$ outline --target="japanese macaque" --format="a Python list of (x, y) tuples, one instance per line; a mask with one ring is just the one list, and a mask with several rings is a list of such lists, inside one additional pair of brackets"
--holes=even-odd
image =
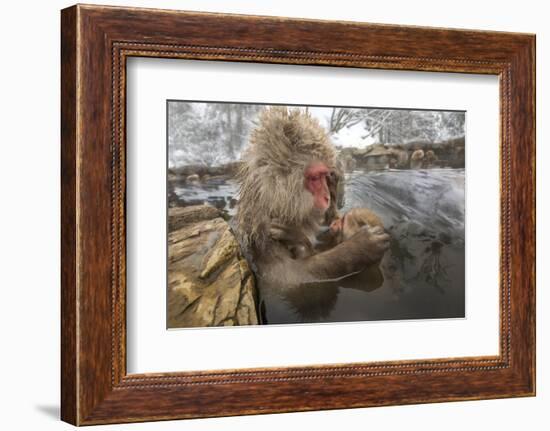
[(432, 168), (437, 160), (437, 157), (434, 152), (433, 150), (430, 150), (426, 151), (425, 156), (423, 162), (423, 167), (426, 168)]
[(325, 227), (319, 227), (315, 238), (309, 238), (302, 232), (285, 226), (275, 219), (271, 224), (269, 234), (271, 238), (287, 246), (291, 254), (293, 259), (299, 259), (307, 257), (320, 251), (324, 251), (336, 245), (334, 238), (335, 235), (331, 234), (328, 227), (331, 223), (339, 218), (338, 208), (343, 206), (344, 184), (341, 180), (342, 172), (338, 168), (327, 175), (327, 184), (329, 192), (330, 202), (328, 209), (326, 210), (323, 223)]
[[(359, 272), (368, 266), (379, 262), (389, 246), (389, 237), (380, 226), (367, 226), (328, 250), (318, 252), (312, 245), (332, 211), (332, 218), (337, 218), (335, 197), (331, 195), (331, 183), (336, 180), (338, 170), (335, 152), (325, 131), (319, 123), (306, 112), (279, 107), (265, 109), (260, 116), (259, 124), (252, 132), (249, 146), (242, 158), (242, 164), (238, 174), (240, 200), (235, 220), (237, 233), (246, 254), (252, 259), (260, 288), (289, 287), (322, 281), (337, 280)], [(293, 247), (304, 245), (309, 249), (307, 253), (297, 254)]]
[(421, 149), (416, 149), (412, 154), (410, 160), (410, 168), (413, 169), (418, 169), (422, 168), (422, 166), (423, 160), (425, 155), (423, 150)]

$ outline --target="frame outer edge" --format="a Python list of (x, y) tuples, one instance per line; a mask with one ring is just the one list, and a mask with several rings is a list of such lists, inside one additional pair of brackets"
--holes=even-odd
[(511, 151), (511, 172), (512, 192), (511, 214), (512, 234), (511, 264), (512, 294), (516, 298), (512, 301), (513, 333), (513, 341), (516, 345), (512, 352), (512, 360), (516, 374), (516, 382), (523, 396), (536, 396), (536, 243), (536, 136), (535, 132), (536, 122), (535, 106), (536, 94), (536, 85), (535, 76), (536, 70), (535, 35), (525, 37), (524, 43), (516, 50), (513, 60), (511, 72), (513, 76), (512, 92), (513, 106), (512, 110), (511, 131), (513, 143)]
[(530, 106), (530, 114), (528, 128), (529, 132), (528, 145), (531, 150), (530, 159), (528, 160), (529, 166), (529, 178), (532, 183), (531, 194), (527, 197), (528, 203), (531, 207), (531, 214), (529, 219), (531, 224), (529, 233), (532, 235), (532, 243), (529, 250), (529, 258), (531, 283), (529, 289), (530, 314), (528, 318), (530, 343), (531, 347), (529, 350), (529, 396), (536, 396), (537, 387), (536, 382), (537, 367), (536, 354), (537, 347), (536, 334), (536, 244), (537, 239), (536, 234), (536, 35), (531, 35), (528, 39), (526, 53), (528, 61), (525, 63), (529, 66), (528, 75), (526, 81), (530, 92), (528, 96), (527, 104)]
[(78, 210), (77, 163), (78, 81), (78, 6), (72, 6), (61, 11), (61, 132), (61, 272), (61, 366), (60, 374), (61, 382), (60, 418), (64, 421), (74, 425), (79, 424), (78, 355), (78, 331), (77, 318), (78, 312), (77, 277), (77, 216)]
[(529, 241), (527, 258), (530, 281), (529, 287), (525, 289), (529, 304), (529, 315), (527, 320), (530, 348), (527, 349), (529, 354), (528, 363), (528, 375), (529, 379), (528, 384), (528, 396), (536, 396), (536, 348), (537, 344), (536, 337), (536, 224), (536, 35), (533, 34), (527, 37), (527, 46), (525, 52), (526, 60), (524, 63), (528, 69), (526, 74), (525, 81), (528, 91), (526, 103), (529, 107), (530, 115), (526, 116), (528, 137), (528, 146), (530, 150), (530, 156), (527, 162), (526, 170), (529, 169), (528, 179), (530, 183), (530, 193), (526, 198), (527, 204), (530, 208), (530, 225), (527, 233), (528, 239), (531, 237), (531, 243)]
[[(336, 378), (332, 374), (308, 384), (312, 391), (308, 403), (289, 407), (281, 399), (289, 400), (287, 393), (279, 399), (280, 403), (269, 407), (243, 403), (241, 407), (223, 403), (225, 395), (258, 388), (284, 390), (283, 385), (257, 381), (231, 382), (207, 393), (206, 386), (199, 382), (188, 388), (123, 388), (111, 373), (107, 379), (106, 366), (114, 367), (112, 354), (95, 348), (105, 348), (107, 329), (112, 330), (113, 321), (108, 322), (104, 315), (114, 297), (107, 298), (103, 283), (92, 294), (89, 289), (92, 278), (86, 270), (100, 268), (105, 283), (106, 257), (89, 260), (96, 257), (95, 245), (104, 246), (105, 240), (90, 241), (89, 217), (97, 211), (90, 202), (90, 191), (94, 181), (99, 182), (89, 165), (92, 161), (105, 171), (105, 158), (97, 151), (106, 151), (104, 131), (96, 132), (89, 126), (90, 109), (104, 120), (109, 111), (104, 97), (99, 95), (101, 90), (83, 77), (99, 70), (98, 80), (106, 79), (108, 66), (91, 62), (87, 44), (91, 41), (104, 57), (111, 43), (131, 30), (121, 26), (120, 21), (127, 21), (128, 15), (119, 11), (131, 11), (132, 16), (148, 10), (122, 8), (109, 11), (108, 20), (100, 20), (102, 7), (77, 5), (62, 11), (62, 63), (61, 124), (62, 258), (62, 290), (61, 294), (62, 324), (61, 415), (63, 420), (74, 425), (129, 422), (168, 419), (331, 409), (342, 408), (494, 398), (531, 395), (534, 390), (534, 343), (528, 354), (515, 357), (514, 374), (496, 371), (494, 377), (504, 376), (515, 387), (506, 392), (480, 377), (473, 387), (485, 384), (474, 393), (456, 393), (449, 397), (423, 398), (420, 393), (412, 393), (410, 397), (383, 402), (335, 402), (326, 379)], [(515, 65), (532, 73), (534, 79), (534, 41), (522, 40), (523, 35), (504, 36), (508, 42), (507, 57), (518, 59), (518, 50), (523, 49), (522, 59), (532, 63), (522, 67), (520, 62)], [(523, 180), (528, 186), (521, 202), (534, 212), (534, 161), (534, 128), (523, 141), (529, 150), (517, 161), (531, 166), (533, 171)], [(522, 344), (534, 341), (534, 278), (531, 288), (514, 297), (522, 304), (528, 303), (526, 314), (530, 320), (516, 330), (515, 340), (519, 341), (521, 333), (530, 332)], [(160, 397), (164, 407), (177, 408), (176, 414), (162, 415), (147, 414), (147, 397)], [(534, 81), (519, 89), (527, 106), (534, 101)], [(217, 391), (222, 405), (205, 412), (200, 402), (212, 403)], [(419, 58), (418, 62), (406, 67), (411, 70), (424, 69), (426, 59)], [(523, 232), (533, 233), (535, 220), (533, 212)], [(528, 257), (535, 257), (534, 241), (524, 246)], [(520, 267), (534, 277), (534, 262), (524, 264)], [(175, 39), (189, 38), (193, 41), (196, 36), (177, 33)], [(533, 116), (523, 126), (534, 126), (534, 105), (530, 111)], [(283, 63), (294, 63), (291, 58), (272, 56)], [(531, 388), (525, 386), (527, 373), (533, 377)], [(392, 59), (389, 69), (397, 68), (401, 61)], [(215, 52), (204, 59), (224, 58)], [(174, 11), (193, 20), (195, 15)], [(300, 20), (288, 19), (288, 23), (304, 23)], [(106, 214), (106, 207), (98, 208), (101, 215)], [(479, 68), (486, 62), (482, 59), (476, 63)], [(438, 63), (435, 67), (444, 71), (445, 67)], [(363, 387), (363, 394), (368, 395), (368, 388)], [(332, 59), (327, 59), (328, 64), (337, 63)], [(268, 20), (284, 18), (262, 17)], [(233, 45), (226, 49), (240, 49)], [(286, 387), (295, 390), (287, 382)], [(524, 52), (529, 44), (529, 53)], [(485, 388), (486, 396), (480, 393)]]
[(536, 268), (537, 264), (536, 257), (536, 243), (537, 239), (536, 232), (536, 159), (537, 147), (536, 142), (537, 138), (536, 129), (536, 81), (536, 34), (531, 37), (530, 50), (530, 54), (532, 61), (532, 75), (531, 77), (533, 85), (532, 89), (533, 93), (531, 99), (533, 119), (532, 138), (533, 153), (531, 162), (532, 166), (533, 192), (531, 197), (533, 206), (532, 214), (533, 232), (534, 243), (533, 250), (534, 255), (532, 272), (533, 282), (533, 291), (532, 295), (533, 309), (533, 314), (531, 322), (532, 326), (533, 351), (532, 364), (532, 370), (531, 374), (533, 380), (532, 395), (536, 396), (537, 389), (536, 374), (537, 376), (536, 349)]

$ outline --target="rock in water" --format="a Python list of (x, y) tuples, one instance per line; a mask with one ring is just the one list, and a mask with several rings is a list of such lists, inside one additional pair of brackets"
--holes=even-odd
[(258, 317), (256, 305), (257, 297), (254, 279), (248, 264), (242, 255), (239, 245), (227, 222), (222, 219), (219, 211), (211, 206), (200, 205), (182, 208), (169, 208), (168, 261), (168, 328), (249, 325), (258, 324)]

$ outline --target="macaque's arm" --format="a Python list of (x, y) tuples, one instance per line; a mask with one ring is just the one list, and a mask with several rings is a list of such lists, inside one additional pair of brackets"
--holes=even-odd
[(339, 279), (361, 271), (367, 266), (379, 262), (385, 252), (389, 247), (389, 235), (384, 232), (380, 227), (373, 227), (371, 228), (364, 228), (359, 231), (348, 240), (341, 243), (331, 249), (300, 260), (300, 265), (303, 265), (303, 270), (313, 279), (318, 281)]

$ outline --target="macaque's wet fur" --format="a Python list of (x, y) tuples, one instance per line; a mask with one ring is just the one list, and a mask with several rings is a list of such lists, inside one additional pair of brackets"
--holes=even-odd
[(334, 193), (339, 177), (335, 151), (323, 127), (308, 113), (298, 109), (289, 110), (285, 107), (270, 107), (261, 112), (258, 126), (252, 131), (249, 145), (242, 158), (243, 163), (238, 174), (239, 188), (239, 207), (235, 218), (237, 234), (248, 256), (252, 259), (260, 288), (284, 288), (311, 282), (340, 279), (361, 271), (367, 266), (379, 262), (389, 245), (389, 236), (379, 227), (368, 226), (327, 250), (319, 251), (312, 248), (307, 255), (297, 256), (293, 247), (307, 241), (311, 244), (326, 225), (338, 217)]

